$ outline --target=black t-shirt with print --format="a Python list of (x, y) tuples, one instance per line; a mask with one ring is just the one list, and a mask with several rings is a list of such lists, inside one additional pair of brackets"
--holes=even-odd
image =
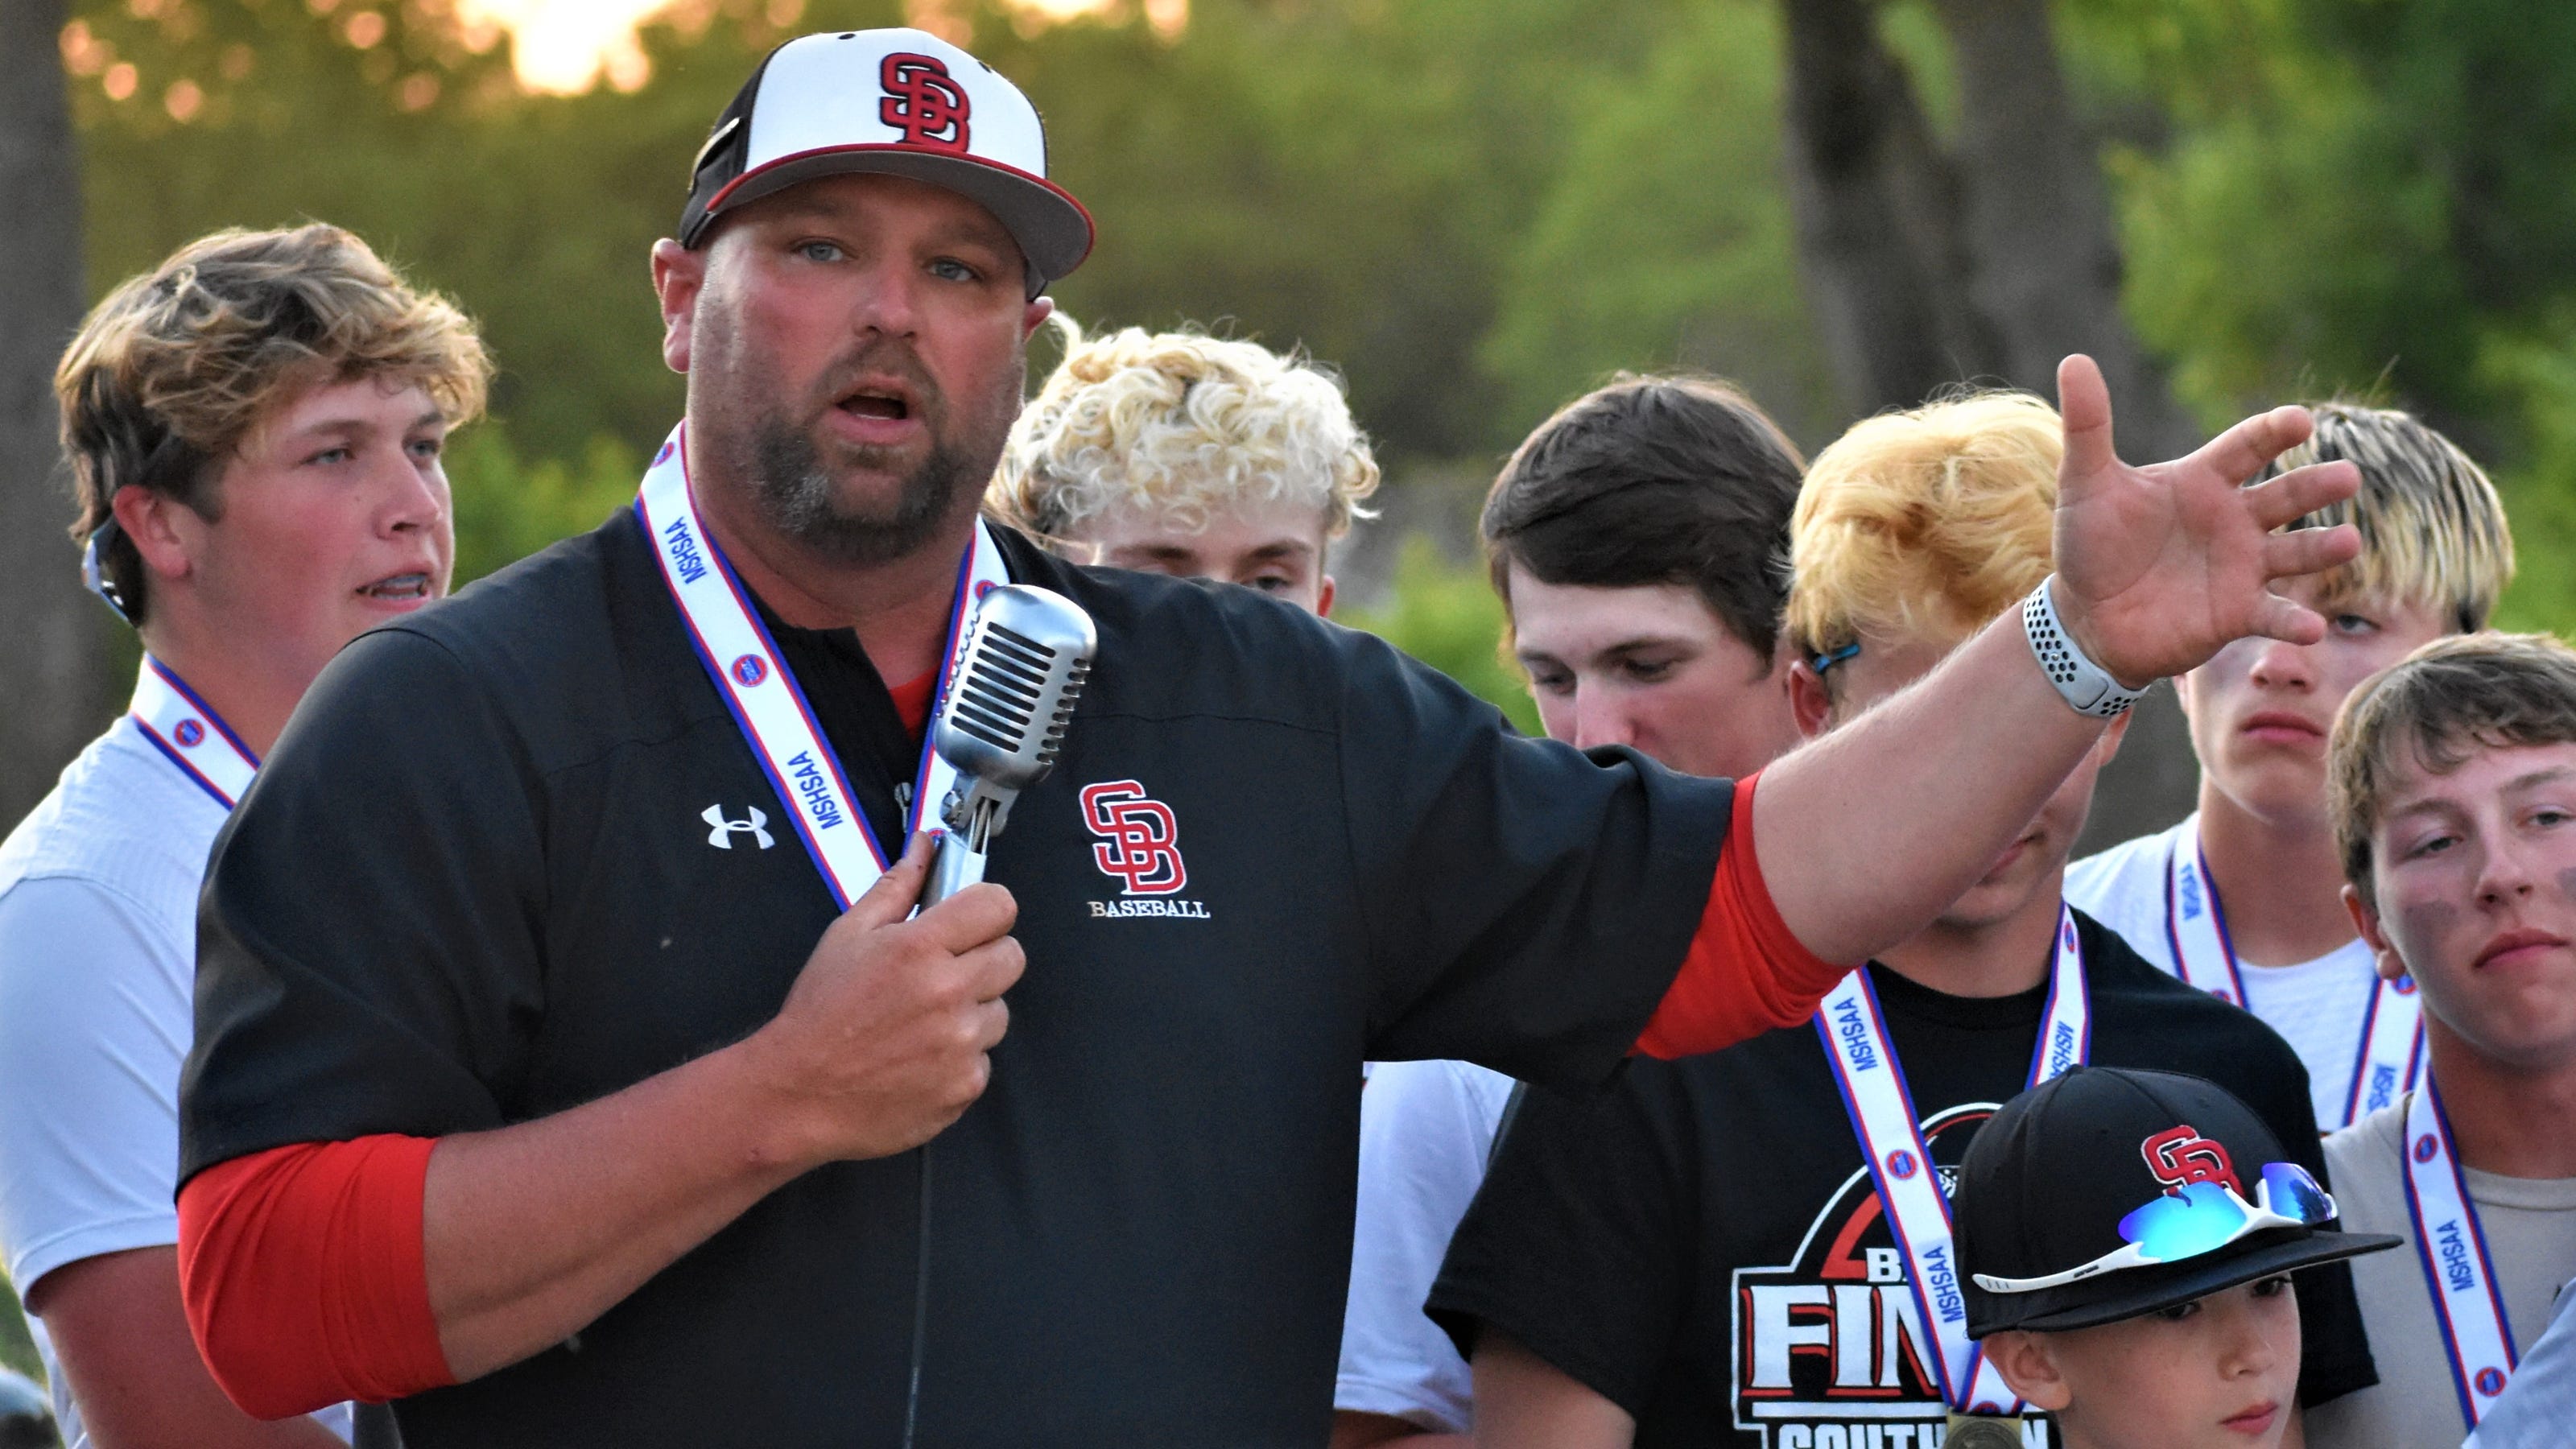
[[(1098, 660), (1053, 775), (1018, 799), (989, 870), (1015, 893), (1027, 962), (985, 1096), (937, 1140), (918, 1445), (1315, 1445), (1325, 1436), (1351, 1241), (1361, 1060), (1453, 1056), (1572, 1086), (1609, 1077), (1669, 984), (1705, 905), (1733, 792), (1618, 751), (1595, 756), (1509, 734), (1496, 711), (1386, 646), (1244, 589), (1066, 565), (1005, 534), (1010, 573), (1072, 596), (1099, 626)], [(196, 1044), (181, 1092), (183, 1172), (284, 1143), (498, 1128), (582, 1104), (745, 1036), (775, 1013), (835, 908), (778, 799), (694, 652), (632, 511), (346, 649), (313, 687), (217, 846), (202, 908)], [(761, 1202), (556, 1350), (396, 1406), (410, 1448), (740, 1443), (776, 1449), (893, 1443), (904, 1421), (920, 1239), (918, 1155), (819, 1167)], [(789, 631), (779, 641), (871, 822), (888, 831), (914, 756), (891, 700), (852, 640)]]
[[(1429, 1311), (1470, 1351), (1479, 1325), (1495, 1327), (1637, 1418), (1637, 1445), (1793, 1449), (1836, 1444), (1932, 1447), (1923, 1427), (1942, 1420), (1931, 1346), (1817, 1032), (1807, 1027), (1777, 1031), (1718, 1053), (1669, 1063), (1639, 1060), (1608, 1093), (1573, 1098), (1537, 1088), (1526, 1093), (1432, 1292)], [(2304, 1069), (2289, 1047), (2255, 1017), (2155, 971), (2099, 924), (2077, 913), (2090, 987), (2093, 1063), (2188, 1072), (2221, 1084), (2253, 1107), (2304, 1167), (2325, 1174)], [(1999, 1000), (1950, 997), (1873, 966), (1874, 984), (1945, 1192), (1977, 1126), (2025, 1084), (2047, 987)], [(2346, 1266), (2336, 1264), (2299, 1273), (2304, 1401), (2317, 1402), (2376, 1382)]]

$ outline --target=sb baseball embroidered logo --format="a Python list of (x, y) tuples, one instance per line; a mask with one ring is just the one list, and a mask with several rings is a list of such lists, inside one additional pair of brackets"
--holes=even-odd
[(1093, 861), (1103, 873), (1123, 883), (1122, 900), (1092, 902), (1092, 915), (1107, 917), (1160, 916), (1205, 919), (1209, 915), (1203, 902), (1167, 899), (1187, 885), (1187, 870), (1177, 843), (1177, 816), (1168, 804), (1149, 798), (1138, 780), (1118, 780), (1083, 787), (1079, 799), (1085, 825), (1101, 839), (1092, 846)]
[(971, 101), (963, 87), (952, 78), (946, 64), (937, 58), (913, 53), (888, 54), (881, 63), (880, 82), (886, 97), (879, 104), (881, 122), (902, 132), (899, 143), (960, 152), (968, 150)]

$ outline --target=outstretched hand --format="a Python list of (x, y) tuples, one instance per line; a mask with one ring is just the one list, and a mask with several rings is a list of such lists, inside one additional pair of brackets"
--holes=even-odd
[(2057, 377), (2065, 443), (2055, 524), (2056, 607), (2085, 654), (2130, 688), (2193, 669), (2235, 639), (2258, 634), (2304, 645), (2323, 637), (2323, 617), (2271, 591), (2274, 580), (2327, 569), (2357, 556), (2360, 540), (2351, 525), (2275, 533), (2282, 525), (2353, 494), (2360, 478), (2350, 462), (2313, 463), (2247, 488), (2244, 484), (2279, 454), (2309, 438), (2314, 424), (2305, 409), (2288, 405), (2242, 421), (2182, 460), (2144, 466), (2125, 465), (2114, 453), (2110, 399), (2092, 359), (2076, 354), (2062, 361)]

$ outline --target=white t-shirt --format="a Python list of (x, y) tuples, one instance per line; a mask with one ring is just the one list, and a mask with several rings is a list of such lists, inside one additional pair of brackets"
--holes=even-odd
[(1423, 1308), (1455, 1231), (1482, 1181), (1491, 1148), (1514, 1084), (1507, 1076), (1460, 1061), (1380, 1063), (1362, 1094), (1361, 1135), (1352, 1273), (1335, 1392), (1335, 1409), (1389, 1415), (1431, 1432), (1466, 1433), (1471, 1427), (1471, 1373), (1446, 1333), (1429, 1319)]
[[(2311, 961), (2281, 966), (2240, 965), (2247, 1007), (2287, 1041), (2307, 1068), (2316, 1120), (2328, 1130), (2343, 1123), (2361, 1050), (2361, 1034), (2377, 984), (2374, 958), (2359, 938)], [(2170, 829), (2123, 843), (2068, 866), (2064, 889), (2068, 902), (2118, 933), (2141, 956), (2167, 974), (2181, 976), (2167, 925), (2168, 872), (2172, 851), (2197, 849), (2197, 813)]]
[[(56, 1268), (91, 1256), (176, 1243), (177, 1087), (192, 1032), (196, 900), (213, 840), (227, 815), (222, 805), (159, 753), (128, 716), (122, 716), (66, 769), (55, 789), (0, 844), (0, 1122), (0, 1265), (22, 1294)], [(37, 1338), (66, 1446), (81, 1449), (88, 1441), (47, 1339)], [(350, 1420), (345, 1404), (315, 1416), (346, 1439)]]
[[(2333, 1194), (2346, 1232), (2399, 1234), (2407, 1246), (2352, 1259), (2353, 1278), (2379, 1377), (2377, 1385), (2310, 1408), (2305, 1417), (2308, 1443), (2318, 1449), (2407, 1449), (2458, 1444), (2468, 1432), (2407, 1208), (2402, 1158), (2406, 1097), (2326, 1139), (2325, 1150)], [(2515, 1343), (2532, 1345), (2541, 1338), (2560, 1286), (2576, 1275), (2576, 1179), (2520, 1179), (2462, 1167), (2462, 1176), (2476, 1210)], [(2562, 1420), (2553, 1445), (2576, 1439)], [(2523, 1369), (2518, 1367), (2508, 1395), (2521, 1385)]]

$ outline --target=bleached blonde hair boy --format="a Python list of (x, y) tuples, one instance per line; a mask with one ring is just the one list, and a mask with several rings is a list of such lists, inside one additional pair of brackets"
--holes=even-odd
[(2308, 404), (2316, 429), (2310, 440), (2280, 456), (2264, 477), (2313, 462), (2348, 460), (2358, 467), (2362, 482), (2353, 498), (2306, 516), (2293, 527), (2327, 527), (2350, 521), (2362, 537), (2358, 558), (2322, 576), (2325, 605), (2365, 600), (2412, 603), (2435, 609), (2461, 634), (2484, 629), (2516, 566), (2504, 508), (2487, 474), (2454, 443), (2406, 412), (2339, 402)]
[(1333, 374), (1294, 353), (1283, 356), (1255, 343), (1214, 338), (1195, 331), (1151, 333), (1132, 327), (1093, 340), (1060, 311), (1050, 319), (1064, 340), (1064, 358), (1016, 423), (985, 501), (991, 512), (1041, 538), (1062, 540), (1114, 510), (1150, 517), (1186, 533), (1204, 527), (1212, 514), (1268, 504), (1313, 504), (1329, 540), (1344, 535), (1354, 519), (1371, 516), (1360, 504), (1378, 485), (1381, 472)]
[(1995, 391), (1969, 394), (1863, 420), (1816, 456), (1790, 522), (1790, 584), (1784, 625), (1798, 654), (1830, 682), (1832, 656), (1870, 636), (1958, 643), (2019, 602), (2050, 570), (2062, 428), (2053, 407), (2029, 393)]

